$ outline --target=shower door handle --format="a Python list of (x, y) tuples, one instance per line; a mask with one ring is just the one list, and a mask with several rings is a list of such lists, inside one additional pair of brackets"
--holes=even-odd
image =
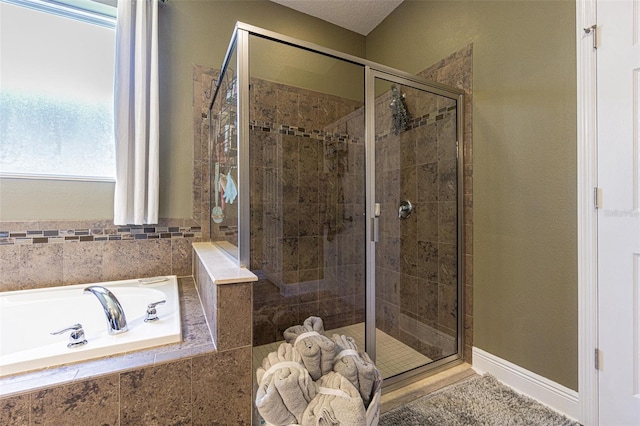
[(377, 243), (379, 239), (379, 219), (378, 217), (375, 217), (371, 218), (371, 241), (375, 243)]
[(379, 239), (379, 217), (381, 214), (381, 207), (380, 203), (374, 203), (374, 215), (371, 219), (371, 242), (377, 243)]

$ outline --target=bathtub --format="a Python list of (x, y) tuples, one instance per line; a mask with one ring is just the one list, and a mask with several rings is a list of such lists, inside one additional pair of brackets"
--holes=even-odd
[[(178, 287), (176, 275), (150, 278), (85, 284), (40, 289), (0, 292), (0, 376), (4, 376), (69, 363), (97, 358), (182, 341)], [(126, 315), (128, 331), (120, 334), (108, 335), (106, 315), (97, 297), (82, 290), (91, 285), (105, 286), (116, 296)], [(72, 326), (77, 323), (82, 324), (87, 344), (68, 348), (70, 331), (56, 336), (50, 333)], [(148, 305), (162, 300), (167, 301), (156, 306), (158, 320), (145, 322)]]

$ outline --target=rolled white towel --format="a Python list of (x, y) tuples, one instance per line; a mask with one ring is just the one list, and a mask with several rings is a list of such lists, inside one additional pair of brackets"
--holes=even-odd
[(280, 345), (277, 352), (270, 353), (263, 361), (262, 367), (257, 369), (258, 389), (256, 395), (256, 408), (265, 421), (271, 424), (279, 425), (300, 424), (302, 416), (308, 404), (316, 396), (316, 386), (305, 367), (302, 365), (300, 356), (292, 345), (285, 343)]
[(366, 423), (366, 412), (362, 400), (357, 389), (345, 378), (336, 372), (331, 372), (317, 380), (318, 392), (316, 396), (309, 404), (304, 412), (301, 425), (304, 426), (332, 426), (336, 425), (351, 426), (364, 426)]
[(376, 386), (382, 379), (381, 374), (366, 352), (360, 352), (354, 339), (348, 336), (335, 334), (332, 337), (339, 349), (334, 362), (333, 370), (343, 376), (353, 384), (358, 390), (363, 400), (365, 407), (367, 407), (371, 401)]
[(321, 318), (312, 316), (306, 319), (302, 325), (298, 325), (287, 328), (284, 332), (284, 336), (287, 343), (292, 343), (301, 355), (302, 361), (311, 376), (313, 380), (317, 380), (325, 374), (332, 371), (335, 356), (337, 353), (337, 348), (334, 341), (323, 334), (324, 330), (323, 323)]

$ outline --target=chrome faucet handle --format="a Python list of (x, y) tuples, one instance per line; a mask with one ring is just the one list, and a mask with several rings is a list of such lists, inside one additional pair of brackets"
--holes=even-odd
[(413, 206), (411, 202), (408, 200), (402, 200), (399, 205), (398, 214), (398, 218), (401, 219), (406, 219), (410, 217), (413, 210)]
[(74, 325), (55, 332), (51, 332), (50, 335), (59, 335), (64, 333), (68, 331), (71, 331), (69, 338), (69, 342), (67, 345), (68, 348), (72, 348), (76, 347), (81, 346), (87, 343), (82, 325), (78, 323)]
[(165, 303), (166, 301), (167, 300), (163, 300), (149, 304), (147, 308), (145, 322), (150, 322), (154, 321), (159, 320), (159, 318), (157, 314), (156, 306), (159, 304)]

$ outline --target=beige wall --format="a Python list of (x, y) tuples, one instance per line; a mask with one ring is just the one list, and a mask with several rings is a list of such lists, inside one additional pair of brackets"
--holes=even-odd
[[(222, 63), (236, 20), (289, 35), (358, 56), (365, 55), (365, 37), (265, 0), (253, 1), (190, 1), (175, 0), (159, 7), (160, 117), (160, 218), (190, 218), (192, 210), (192, 83), (193, 63), (218, 68)], [(112, 219), (113, 183), (60, 182), (0, 179), (0, 221), (31, 220)]]
[(575, 3), (570, 1), (442, 1), (413, 1), (407, 0), (367, 37), (367, 58), (415, 73), (468, 44), (473, 42), (473, 160), (474, 342), (475, 346), (573, 389), (577, 389), (577, 279), (576, 234), (576, 112)]
[[(569, 387), (577, 390), (577, 307), (575, 123), (575, 5), (573, 1), (439, 2), (406, 0), (380, 27), (366, 38), (266, 1), (174, 1), (162, 6), (160, 13), (161, 217), (187, 218), (191, 216), (192, 192), (192, 64), (219, 67), (234, 25), (238, 20), (297, 37), (415, 73), (469, 44), (474, 43), (474, 108), (473, 112), (474, 166), (474, 345)], [(93, 219), (112, 217), (112, 184), (92, 183), (24, 181), (0, 179), (0, 220)]]

